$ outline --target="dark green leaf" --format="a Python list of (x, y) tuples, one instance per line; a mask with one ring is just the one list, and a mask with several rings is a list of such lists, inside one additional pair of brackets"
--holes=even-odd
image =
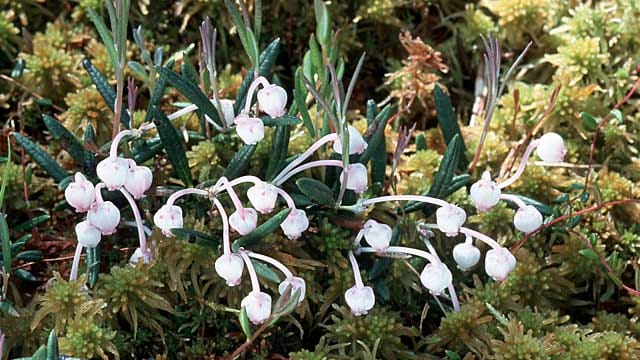
[(579, 224), (582, 221), (583, 217), (582, 215), (577, 215), (579, 216), (571, 217), (567, 222), (567, 227), (569, 228), (573, 228)]
[(144, 144), (135, 149), (133, 153), (133, 158), (138, 164), (143, 163), (149, 160), (159, 153), (163, 149), (163, 145), (162, 141), (159, 137), (145, 140)]
[(581, 112), (580, 114), (582, 119), (581, 124), (582, 122), (582, 127), (587, 131), (591, 132), (595, 131), (598, 125), (598, 120), (596, 120), (593, 116), (586, 112)]
[(42, 254), (40, 250), (26, 250), (28, 251), (24, 251), (17, 254), (16, 259), (30, 262), (37, 261), (38, 261), (42, 259)]
[(249, 339), (252, 337), (251, 327), (249, 319), (245, 307), (242, 307), (242, 308), (239, 314), (239, 322), (241, 326), (241, 328), (246, 338)]
[(63, 147), (79, 165), (84, 164), (85, 150), (79, 140), (58, 121), (54, 118), (44, 113), (43, 119), (46, 126), (49, 130), (54, 139), (61, 141)]
[[(82, 63), (89, 76), (106, 103), (112, 111), (114, 111), (116, 96), (116, 91), (113, 89), (104, 76), (92, 63), (89, 59), (84, 59)], [(123, 101), (121, 115), (121, 122), (125, 128), (130, 129), (130, 119), (124, 103)]]
[[(167, 85), (167, 79), (164, 77), (159, 77), (158, 81), (152, 91), (147, 108), (147, 111), (145, 117), (145, 124), (153, 120), (152, 111), (153, 107), (159, 108), (163, 95)], [(169, 71), (174, 67), (174, 62), (172, 59), (165, 68)]]
[(12, 243), (11, 246), (11, 253), (14, 254), (19, 252), (24, 246), (28, 241), (30, 241), (33, 235), (31, 234), (25, 234), (25, 235), (21, 237), (17, 240)]
[(183, 182), (186, 186), (190, 187), (192, 184), (192, 178), (182, 140), (179, 134), (165, 114), (155, 107), (152, 109), (155, 124), (159, 135), (162, 140), (163, 145), (177, 175)]
[(367, 141), (368, 146), (366, 150), (362, 153), (358, 161), (362, 164), (366, 165), (369, 160), (371, 159), (374, 154), (379, 153), (380, 149), (379, 146), (385, 142), (384, 131), (387, 123), (391, 116), (391, 106), (388, 105), (378, 114), (375, 120), (376, 127), (375, 131)]
[(508, 194), (519, 198), (527, 205), (531, 205), (535, 207), (540, 213), (544, 215), (549, 216), (553, 214), (553, 209), (543, 203), (529, 197), (517, 194)]
[(449, 350), (445, 350), (445, 355), (446, 355), (448, 360), (461, 360), (461, 357), (455, 352)]
[(51, 330), (47, 341), (47, 346), (46, 359), (49, 360), (59, 360), (58, 342), (55, 332), (55, 330)]
[(19, 317), (20, 313), (18, 311), (12, 304), (7, 301), (0, 301), (0, 312), (3, 314), (8, 315), (14, 317)]
[(100, 254), (101, 248), (101, 242), (96, 247), (90, 248), (86, 248), (86, 258), (85, 262), (87, 266), (88, 282), (89, 288), (93, 288), (97, 282), (99, 276), (101, 265), (101, 258)]
[(208, 234), (191, 229), (183, 228), (178, 228), (174, 229), (171, 229), (171, 231), (178, 239), (183, 240), (203, 246), (215, 249), (218, 249), (220, 242), (218, 238), (213, 237)]
[(443, 133), (444, 140), (448, 145), (455, 136), (458, 135), (460, 139), (462, 149), (458, 164), (459, 170), (464, 170), (467, 166), (467, 161), (464, 155), (466, 151), (466, 147), (465, 147), (455, 113), (452, 106), (449, 98), (437, 84), (434, 89), (434, 97), (438, 120)]
[(113, 68), (117, 68), (118, 60), (117, 54), (113, 39), (111, 33), (106, 26), (101, 16), (96, 14), (93, 9), (89, 8), (88, 10), (88, 15), (91, 20), (96, 28), (106, 49), (111, 62), (113, 66)]
[(43, 215), (37, 216), (18, 225), (12, 229), (16, 232), (29, 231), (34, 228), (50, 220), (50, 215), (45, 214)]
[(239, 176), (248, 166), (251, 158), (256, 149), (257, 144), (246, 144), (236, 152), (221, 176), (227, 177), (229, 179), (233, 179)]
[(416, 136), (415, 145), (416, 143), (416, 151), (428, 150), (428, 146), (426, 140), (423, 133), (421, 133)]
[(280, 278), (276, 272), (275, 272), (266, 265), (264, 263), (251, 259), (252, 263), (256, 271), (257, 275), (258, 275), (263, 278), (275, 283), (280, 283)]
[(275, 126), (292, 125), (296, 125), (300, 123), (301, 121), (300, 119), (294, 116), (290, 115), (284, 115), (276, 118), (268, 117), (270, 116), (265, 116), (261, 118), (265, 126)]
[(304, 195), (315, 201), (320, 205), (331, 206), (331, 207), (335, 205), (335, 200), (333, 197), (333, 193), (329, 187), (323, 183), (317, 180), (310, 178), (301, 178), (296, 181), (296, 185)]
[(11, 270), (12, 256), (10, 236), (8, 225), (4, 214), (0, 213), (0, 238), (2, 251), (2, 255), (4, 271), (6, 274), (10, 274)]
[(234, 252), (239, 250), (242, 247), (246, 247), (255, 245), (262, 239), (268, 235), (274, 232), (279, 226), (286, 218), (289, 214), (291, 210), (290, 208), (285, 208), (275, 215), (257, 227), (254, 231), (247, 235), (241, 237), (234, 241), (232, 245), (232, 249)]
[(36, 144), (26, 137), (18, 133), (12, 133), (16, 141), (35, 162), (52, 177), (56, 182), (60, 182), (68, 176), (65, 170), (50, 156)]
[[(259, 73), (261, 76), (268, 77), (280, 52), (280, 39), (277, 38), (271, 42), (260, 55), (260, 66)], [(234, 111), (237, 115), (243, 109), (245, 104), (248, 90), (254, 79), (254, 72), (249, 72), (243, 81), (238, 91), (235, 102)]]
[(306, 98), (308, 93), (300, 77), (302, 70), (301, 68), (298, 68), (295, 75), (294, 98), (295, 104), (296, 104), (306, 128), (309, 132), (310, 135), (313, 139), (315, 136), (315, 127), (312, 121), (306, 105)]
[(593, 260), (599, 261), (600, 260), (598, 255), (593, 250), (589, 249), (581, 249), (580, 251), (579, 249), (579, 254)]
[(145, 69), (143, 65), (136, 61), (128, 61), (128, 65), (131, 70), (137, 75), (141, 78), (146, 81), (148, 77), (148, 76)]
[(459, 135), (454, 135), (449, 142), (437, 172), (432, 186), (429, 191), (429, 195), (440, 198), (444, 195), (449, 186), (452, 184), (452, 180), (455, 174), (456, 167), (463, 152), (464, 147)]
[(272, 149), (266, 171), (266, 178), (271, 181), (276, 176), (278, 172), (284, 168), (287, 155), (290, 135), (290, 127), (286, 125), (281, 126), (277, 126), (273, 136), (273, 140)]
[(26, 62), (25, 61), (25, 60), (21, 58), (16, 58), (16, 63), (13, 69), (12, 68), (11, 76), (13, 79), (17, 79), (21, 77), (24, 71)]
[(316, 21), (316, 36), (319, 42), (323, 47), (328, 49), (330, 47), (331, 25), (330, 15), (326, 6), (322, 0), (314, 0), (314, 9)]
[(32, 282), (36, 282), (37, 278), (30, 272), (24, 269), (17, 269), (15, 272), (16, 277), (21, 280)]
[[(387, 160), (386, 145), (384, 131), (382, 131), (382, 141), (378, 144), (377, 149), (374, 149), (371, 159), (371, 178), (372, 184), (384, 184), (386, 173)], [(367, 127), (372, 126), (376, 118), (376, 105), (374, 100), (370, 99), (367, 103), (367, 112), (366, 116), (367, 120)], [(378, 187), (382, 190), (382, 185)]]

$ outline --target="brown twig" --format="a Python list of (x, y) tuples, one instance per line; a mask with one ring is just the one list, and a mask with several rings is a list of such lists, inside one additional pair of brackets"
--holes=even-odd
[[(2, 74), (0, 74), (0, 78), (11, 83), (12, 84), (21, 88), (29, 93), (37, 99), (40, 100), (44, 99), (44, 97), (38, 93), (22, 84), (14, 79), (6, 75)], [(53, 108), (57, 111), (62, 112), (66, 111), (64, 109), (54, 104), (51, 104), (52, 108)]]

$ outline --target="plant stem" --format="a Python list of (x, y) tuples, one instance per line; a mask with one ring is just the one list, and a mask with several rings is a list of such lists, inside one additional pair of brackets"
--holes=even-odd
[(248, 256), (268, 263), (272, 265), (282, 272), (285, 276), (287, 278), (292, 278), (293, 276), (292, 272), (283, 264), (277, 260), (268, 256), (248, 251), (244, 251), (248, 254)]
[(516, 196), (507, 194), (501, 194), (500, 197), (501, 201), (502, 200), (510, 201), (514, 203), (520, 208), (524, 208), (526, 207), (526, 203)]
[(123, 68), (124, 70), (124, 64), (120, 63), (116, 72), (116, 97), (114, 107), (114, 117), (112, 137), (115, 138), (119, 131), (121, 119), (121, 115), (123, 99), (124, 81)]
[(118, 146), (120, 141), (126, 136), (130, 135), (134, 135), (134, 131), (130, 130), (124, 130), (117, 133), (112, 140), (112, 142), (110, 148), (110, 158), (115, 160), (118, 156)]
[(279, 186), (295, 175), (305, 170), (315, 167), (326, 166), (343, 167), (342, 161), (336, 160), (319, 160), (317, 161), (313, 161), (299, 166), (280, 178), (278, 181), (272, 181), (273, 185)]
[(83, 246), (79, 243), (78, 243), (75, 251), (72, 263), (72, 267), (70, 272), (70, 276), (69, 280), (71, 281), (75, 281), (77, 280), (79, 264), (83, 248)]
[(146, 254), (148, 250), (147, 249), (147, 245), (146, 238), (144, 230), (144, 226), (139, 209), (134, 199), (124, 188), (120, 188), (120, 191), (127, 200), (128, 201), (133, 212), (137, 227), (139, 240), (139, 246), (142, 252)]
[(278, 187), (276, 187), (276, 190), (279, 195), (286, 201), (288, 207), (293, 210), (296, 209), (295, 203), (294, 202), (290, 195), (285, 191), (282, 189)]
[(532, 140), (529, 144), (524, 153), (522, 157), (518, 168), (512, 176), (506, 180), (498, 184), (498, 187), (501, 189), (505, 188), (514, 183), (523, 173), (526, 167), (528, 159), (533, 151), (539, 144), (538, 140)]
[(170, 195), (167, 201), (166, 205), (172, 206), (175, 201), (180, 197), (191, 194), (199, 195), (204, 196), (209, 196), (210, 194), (209, 192), (205, 190), (192, 188), (187, 188), (189, 189), (183, 189), (175, 192)]
[(287, 173), (306, 160), (310, 156), (318, 149), (325, 144), (332, 141), (336, 141), (338, 139), (338, 135), (336, 133), (332, 133), (322, 137), (313, 144), (303, 153), (289, 164), (276, 176), (272, 182), (275, 184), (279, 183), (281, 178), (287, 175)]
[(499, 244), (493, 239), (488, 236), (474, 230), (466, 228), (467, 227), (460, 227), (460, 233), (471, 236), (485, 243), (490, 246), (494, 249), (499, 249), (503, 247)]
[(213, 200), (214, 205), (217, 207), (219, 213), (220, 213), (223, 225), (223, 251), (225, 255), (231, 254), (230, 240), (229, 235), (230, 234), (229, 225), (227, 214), (222, 205), (218, 199), (214, 197)]
[(269, 81), (264, 77), (262, 76), (257, 76), (251, 84), (248, 90), (245, 105), (243, 112), (243, 113), (248, 114), (251, 107), (252, 99), (253, 99), (253, 95), (257, 88), (260, 84), (264, 87), (263, 88), (270, 85)]
[(349, 261), (350, 261), (354, 277), (356, 288), (360, 288), (364, 287), (359, 267), (357, 262), (353, 253), (353, 251), (349, 250), (348, 253)]
[(249, 273), (252, 285), (252, 292), (260, 292), (259, 280), (258, 279), (257, 274), (253, 265), (246, 251), (242, 250), (239, 251), (239, 252), (246, 264), (248, 272)]
[(439, 206), (446, 206), (451, 204), (443, 200), (436, 198), (427, 196), (417, 195), (391, 195), (389, 196), (384, 196), (368, 199), (363, 200), (359, 203), (362, 205), (368, 205), (382, 202), (393, 201), (414, 201), (428, 203), (433, 204)]

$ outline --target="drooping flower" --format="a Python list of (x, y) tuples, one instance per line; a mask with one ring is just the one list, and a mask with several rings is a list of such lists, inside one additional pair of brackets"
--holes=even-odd
[(441, 294), (452, 282), (452, 275), (449, 269), (444, 263), (439, 262), (437, 263), (431, 263), (427, 264), (421, 273), (420, 278), (421, 282), (432, 294), (437, 295)]
[(277, 188), (273, 185), (269, 184), (265, 182), (256, 184), (247, 190), (247, 195), (248, 199), (256, 210), (261, 213), (264, 214), (271, 212), (275, 206), (278, 194)]
[(93, 248), (97, 246), (101, 239), (101, 231), (97, 228), (87, 220), (86, 220), (79, 223), (75, 226), (75, 230), (78, 242), (81, 246), (89, 248)]
[(258, 216), (256, 211), (252, 208), (241, 208), (232, 213), (229, 217), (229, 225), (241, 235), (245, 235), (250, 233), (255, 230), (257, 226)]
[(543, 161), (553, 163), (562, 162), (567, 151), (564, 145), (563, 139), (558, 133), (550, 132), (545, 134), (538, 140), (538, 144), (536, 150), (537, 154)]
[(351, 311), (353, 315), (358, 316), (367, 314), (369, 310), (371, 310), (375, 304), (375, 295), (373, 289), (369, 286), (362, 286), (354, 285), (345, 292), (345, 300)]
[(65, 190), (65, 199), (71, 206), (75, 208), (76, 212), (80, 213), (88, 211), (93, 203), (95, 202), (95, 189), (92, 183), (85, 178), (83, 174), (77, 172), (74, 177), (74, 181), (69, 184)]
[(534, 206), (530, 205), (526, 205), (525, 207), (522, 207), (517, 210), (514, 216), (513, 222), (516, 229), (525, 233), (526, 234), (531, 233), (542, 225), (543, 219), (542, 215)]
[(455, 246), (453, 250), (453, 256), (456, 263), (459, 269), (463, 271), (466, 271), (473, 267), (477, 264), (480, 259), (480, 250), (476, 247), (470, 242), (463, 242)]
[[(368, 186), (368, 175), (366, 167), (363, 164), (357, 163), (353, 164), (349, 164), (347, 168), (347, 181), (346, 188), (354, 191), (357, 193), (362, 193), (366, 191)], [(341, 185), (344, 179), (344, 170), (340, 177)]]
[(129, 260), (130, 264), (134, 265), (141, 261), (145, 264), (149, 264), (151, 261), (152, 257), (151, 253), (148, 249), (144, 252), (141, 248), (137, 248), (132, 255)]
[(129, 173), (125, 180), (124, 187), (135, 199), (139, 199), (143, 197), (145, 192), (150, 188), (153, 180), (153, 176), (151, 171), (148, 167), (142, 166), (138, 166), (133, 160), (129, 160)]
[(284, 233), (289, 239), (294, 240), (299, 238), (303, 232), (307, 230), (309, 226), (309, 221), (304, 210), (296, 209), (294, 208), (285, 219), (280, 226)]
[(440, 231), (446, 234), (445, 235), (450, 237), (455, 236), (459, 233), (460, 228), (466, 220), (466, 214), (464, 210), (457, 206), (450, 204), (437, 208), (436, 213), (436, 219), (437, 225)]
[(183, 227), (183, 215), (182, 210), (179, 206), (173, 205), (167, 205), (165, 204), (156, 212), (153, 219), (154, 223), (157, 227), (161, 229), (164, 235), (169, 237), (173, 236), (171, 229)]
[(497, 204), (500, 200), (501, 191), (497, 184), (491, 180), (490, 172), (486, 171), (482, 174), (482, 179), (471, 185), (470, 194), (471, 199), (479, 211), (487, 211)]
[(364, 236), (366, 241), (372, 248), (381, 253), (387, 250), (388, 246), (389, 247), (392, 235), (392, 230), (390, 226), (386, 224), (382, 224), (372, 219), (366, 221), (363, 228)]
[(244, 268), (244, 261), (241, 255), (234, 253), (221, 255), (215, 262), (214, 266), (217, 274), (226, 281), (227, 285), (232, 287), (237, 285), (240, 283), (242, 275)]
[(129, 163), (126, 159), (118, 157), (108, 157), (97, 164), (96, 171), (98, 176), (102, 182), (104, 182), (109, 191), (113, 191), (118, 189), (124, 185), (129, 172)]
[(279, 284), (278, 289), (280, 296), (284, 294), (288, 286), (291, 286), (291, 292), (292, 296), (297, 290), (300, 290), (300, 295), (299, 299), (298, 304), (302, 303), (305, 298), (306, 292), (306, 284), (303, 278), (294, 276), (292, 276), (287, 278)]
[(101, 231), (102, 235), (110, 235), (116, 232), (116, 229), (120, 221), (120, 211), (111, 201), (105, 201), (104, 202), (94, 203), (90, 209), (87, 216), (90, 223)]
[(266, 293), (259, 291), (251, 291), (241, 302), (241, 307), (245, 309), (248, 317), (250, 321), (254, 324), (261, 324), (269, 318), (271, 314), (272, 301), (270, 296)]
[[(358, 130), (354, 126), (348, 125), (349, 143), (349, 153), (350, 155), (363, 153), (367, 148), (368, 145)], [(341, 139), (337, 139), (333, 144), (333, 150), (338, 154), (342, 154), (342, 143)]]
[(236, 127), (236, 132), (237, 134), (245, 144), (255, 144), (261, 141), (264, 137), (264, 125), (261, 119), (254, 117), (250, 117), (245, 114), (239, 114), (234, 120)]
[(509, 250), (501, 247), (490, 250), (486, 253), (485, 260), (485, 272), (494, 279), (498, 281), (504, 280), (509, 273), (516, 267), (516, 260)]
[(259, 108), (273, 118), (284, 115), (288, 97), (284, 88), (274, 84), (268, 84), (258, 91), (257, 96)]

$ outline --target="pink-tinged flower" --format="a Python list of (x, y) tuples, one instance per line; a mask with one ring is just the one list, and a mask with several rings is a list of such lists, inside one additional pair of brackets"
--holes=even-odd
[(430, 263), (426, 265), (421, 274), (420, 277), (421, 282), (432, 294), (437, 295), (441, 294), (452, 282), (452, 275), (449, 269), (444, 263), (439, 262), (437, 263)]
[(466, 214), (463, 209), (455, 205), (449, 204), (450, 205), (443, 206), (437, 209), (436, 214), (436, 220), (439, 230), (443, 232), (447, 236), (452, 237), (457, 235), (461, 227), (466, 220)]
[[(358, 130), (354, 127), (349, 125), (348, 127), (349, 139), (349, 153), (350, 155), (363, 153), (367, 148), (368, 145)], [(337, 139), (333, 144), (333, 148), (334, 152), (338, 154), (342, 154), (342, 143), (341, 139)]]
[[(354, 191), (357, 193), (362, 193), (366, 191), (368, 186), (368, 175), (366, 167), (363, 164), (357, 163), (353, 164), (349, 164), (347, 170), (347, 181), (346, 188)], [(340, 181), (342, 185), (344, 177), (344, 170), (340, 177)]]
[(79, 223), (75, 226), (75, 230), (78, 242), (81, 246), (89, 248), (93, 248), (97, 246), (101, 239), (101, 231), (97, 228), (87, 220), (86, 220)]
[(269, 84), (258, 91), (257, 96), (259, 108), (273, 118), (284, 115), (288, 97), (284, 88), (274, 84)]
[[(220, 99), (221, 111), (223, 114), (224, 118), (224, 122), (228, 125), (233, 125), (235, 116), (234, 111), (234, 102), (233, 100), (225, 99)], [(217, 103), (216, 101), (212, 101), (212, 102), (217, 109)]]
[(100, 203), (95, 203), (90, 209), (88, 213), (88, 221), (101, 231), (102, 235), (106, 236), (115, 233), (120, 220), (120, 211), (111, 201), (105, 201)]
[(292, 276), (287, 278), (279, 284), (278, 288), (280, 295), (283, 295), (287, 287), (291, 285), (291, 292), (292, 296), (297, 290), (300, 290), (300, 295), (299, 299), (298, 304), (301, 304), (305, 298), (306, 292), (306, 284), (303, 278), (294, 276)]
[(257, 225), (258, 217), (257, 213), (254, 209), (250, 208), (241, 208), (232, 213), (229, 217), (229, 225), (241, 235), (246, 235), (250, 233), (256, 229)]
[(271, 297), (267, 294), (263, 292), (259, 291), (251, 291), (241, 302), (241, 307), (244, 308), (250, 321), (254, 324), (261, 324), (269, 318), (271, 314), (272, 302)]
[(490, 172), (486, 171), (482, 174), (482, 179), (471, 185), (470, 194), (471, 199), (479, 211), (486, 211), (490, 209), (500, 201), (501, 191), (497, 184), (491, 180)]
[(369, 310), (371, 310), (375, 304), (375, 295), (373, 289), (369, 286), (361, 286), (355, 285), (347, 290), (345, 293), (345, 300), (351, 311), (353, 315), (358, 316), (367, 314)]
[(527, 205), (527, 206), (519, 208), (516, 212), (513, 219), (514, 225), (516, 229), (525, 233), (526, 234), (531, 233), (542, 225), (543, 219), (542, 215), (535, 207), (531, 205)]
[(136, 199), (139, 199), (143, 197), (145, 192), (151, 187), (153, 176), (151, 171), (148, 167), (136, 165), (135, 161), (129, 159), (129, 164), (130, 166), (128, 172), (129, 173), (125, 181), (124, 186), (127, 191)]
[(221, 255), (215, 262), (215, 269), (217, 274), (226, 281), (227, 285), (232, 287), (240, 284), (241, 279), (244, 268), (244, 262), (241, 255), (234, 253)]
[(303, 232), (307, 230), (309, 226), (309, 221), (304, 210), (296, 209), (294, 208), (280, 225), (283, 232), (289, 239), (294, 240), (299, 238)]
[(372, 248), (381, 253), (387, 250), (388, 246), (389, 247), (392, 235), (392, 231), (391, 227), (385, 224), (378, 223), (377, 221), (371, 219), (364, 223), (363, 231), (365, 240)]
[(475, 266), (479, 261), (481, 255), (480, 250), (471, 243), (464, 242), (455, 246), (453, 250), (453, 256), (456, 263), (459, 269), (463, 271), (466, 271)]
[(153, 219), (154, 223), (157, 227), (161, 229), (164, 235), (169, 237), (173, 236), (171, 229), (183, 227), (183, 216), (182, 209), (178, 206), (165, 204), (156, 212)]
[(562, 162), (567, 151), (564, 145), (563, 139), (558, 133), (550, 132), (545, 134), (538, 140), (538, 144), (536, 150), (537, 154), (543, 161), (553, 163)]
[(277, 188), (273, 185), (269, 184), (265, 182), (256, 184), (247, 190), (247, 195), (248, 199), (256, 210), (262, 214), (270, 213), (274, 209), (278, 195)]
[(516, 259), (507, 248), (495, 248), (486, 252), (485, 261), (485, 270), (487, 274), (497, 281), (501, 281), (505, 279), (508, 274), (515, 269), (516, 263)]
[(88, 211), (91, 206), (95, 201), (95, 189), (92, 183), (85, 178), (83, 174), (78, 171), (75, 175), (74, 181), (69, 184), (65, 190), (65, 199), (71, 206), (75, 208), (76, 212), (80, 213)]
[(147, 249), (148, 250), (144, 251), (140, 248), (137, 248), (132, 255), (129, 260), (130, 264), (134, 265), (141, 261), (145, 264), (149, 264), (152, 260), (152, 256), (151, 252)]
[(104, 182), (108, 190), (113, 191), (118, 189), (124, 185), (129, 172), (129, 164), (126, 159), (118, 157), (116, 158), (109, 157), (98, 163), (96, 170), (98, 176), (102, 182)]
[(264, 125), (261, 119), (254, 117), (250, 117), (245, 114), (240, 114), (233, 120), (236, 125), (236, 132), (237, 134), (245, 144), (255, 144), (261, 141), (264, 137)]

